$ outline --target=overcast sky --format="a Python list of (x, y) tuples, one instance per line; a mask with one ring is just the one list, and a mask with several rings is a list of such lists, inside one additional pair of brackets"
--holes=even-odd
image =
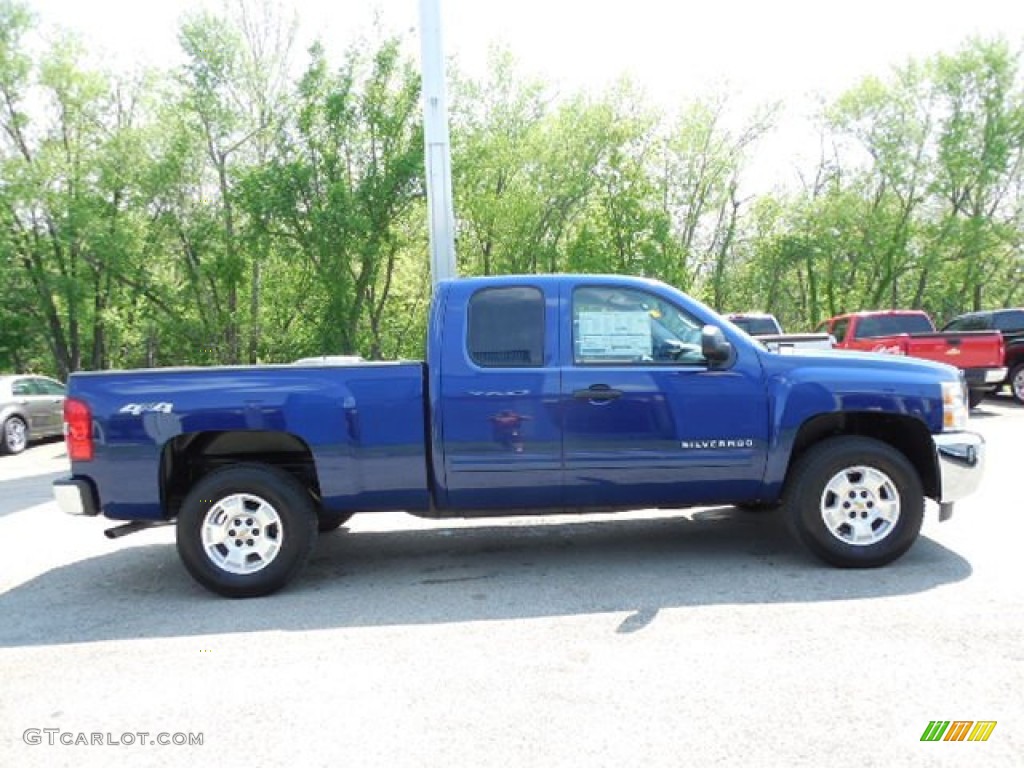
[[(489, 43), (503, 40), (528, 70), (568, 85), (601, 85), (629, 71), (659, 99), (688, 93), (706, 83), (727, 81), (740, 88), (758, 90), (766, 97), (842, 89), (863, 75), (941, 50), (953, 50), (967, 35), (1005, 35), (1014, 45), (1024, 43), (1024, 1), (1012, 0), (860, 0), (854, 3), (829, 0), (554, 0), (442, 0), (446, 52), (471, 70), (480, 67)], [(143, 58), (158, 62), (174, 57), (177, 20), (188, 9), (221, 4), (202, 0), (28, 0), (44, 23), (67, 25), (120, 62)], [(304, 23), (304, 35), (321, 34), (331, 50), (340, 50), (356, 30), (365, 27), (374, 7), (380, 10), (387, 25), (401, 31), (418, 27), (419, 0), (282, 0), (283, 7), (294, 7)]]
[[(1024, 48), (1024, 0), (731, 0), (616, 0), (442, 0), (445, 51), (469, 74), (482, 74), (488, 46), (500, 42), (509, 48), (526, 73), (542, 77), (561, 90), (599, 89), (627, 73), (658, 103), (672, 105), (708, 89), (726, 87), (750, 104), (782, 99), (789, 108), (782, 127), (797, 125), (815, 94), (834, 96), (869, 74), (883, 75), (894, 66), (941, 51), (952, 52), (969, 36), (1004, 37), (1016, 48)], [(222, 8), (221, 0), (27, 0), (44, 26), (59, 24), (78, 32), (90, 47), (116, 68), (141, 61), (164, 66), (177, 58), (176, 29), (182, 14), (201, 7)], [(319, 35), (330, 52), (339, 53), (355, 35), (368, 28), (374, 9), (380, 12), (387, 29), (408, 34), (412, 42), (419, 23), (419, 0), (279, 0), (283, 7), (296, 10), (302, 24), (299, 49)]]

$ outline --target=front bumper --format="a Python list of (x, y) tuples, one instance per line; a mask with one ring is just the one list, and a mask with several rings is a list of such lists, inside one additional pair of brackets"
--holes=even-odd
[(984, 473), (985, 459), (985, 441), (980, 435), (970, 432), (953, 432), (933, 436), (939, 473), (939, 488), (940, 520), (948, 519), (952, 514), (952, 504), (976, 492)]
[(72, 477), (59, 479), (53, 482), (54, 495), (58, 506), (64, 513), (79, 516), (95, 516), (99, 514), (99, 509), (94, 488), (89, 481)]

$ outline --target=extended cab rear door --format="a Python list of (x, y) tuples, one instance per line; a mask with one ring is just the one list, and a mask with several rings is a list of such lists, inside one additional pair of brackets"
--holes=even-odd
[(440, 350), (440, 370), (431, 372), (438, 389), (435, 446), (443, 446), (441, 469), (440, 505), (458, 511), (520, 509), (539, 512), (561, 506), (563, 481), (561, 432), (558, 405), (560, 386), (557, 282), (549, 278), (452, 282), (442, 313), (444, 325), (434, 342)]
[(563, 364), (561, 399), (563, 419), (567, 506), (645, 506), (755, 498), (763, 476), (768, 436), (769, 408), (760, 362), (749, 347), (729, 365), (711, 369), (701, 352), (701, 319), (652, 288), (583, 281), (563, 285), (562, 302), (567, 311), (561, 328)]

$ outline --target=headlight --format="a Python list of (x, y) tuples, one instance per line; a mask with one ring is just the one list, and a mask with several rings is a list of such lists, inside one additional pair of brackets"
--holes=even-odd
[(943, 413), (943, 431), (961, 431), (967, 428), (969, 412), (967, 398), (966, 385), (963, 381), (955, 382), (942, 382)]

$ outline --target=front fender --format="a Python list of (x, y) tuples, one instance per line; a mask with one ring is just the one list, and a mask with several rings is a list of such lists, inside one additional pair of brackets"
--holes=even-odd
[[(773, 403), (769, 450), (765, 478), (766, 494), (774, 498), (779, 494), (793, 460), (798, 437), (804, 442), (832, 434), (861, 432), (867, 423), (913, 423), (920, 426), (912, 432), (941, 433), (942, 415), (941, 389), (932, 369), (915, 366), (891, 368), (886, 360), (879, 360), (887, 364), (876, 370), (859, 371), (848, 366), (834, 367), (830, 365), (794, 366), (784, 371), (778, 371), (768, 377), (769, 400)], [(809, 437), (807, 433), (809, 427), (817, 432)]]

